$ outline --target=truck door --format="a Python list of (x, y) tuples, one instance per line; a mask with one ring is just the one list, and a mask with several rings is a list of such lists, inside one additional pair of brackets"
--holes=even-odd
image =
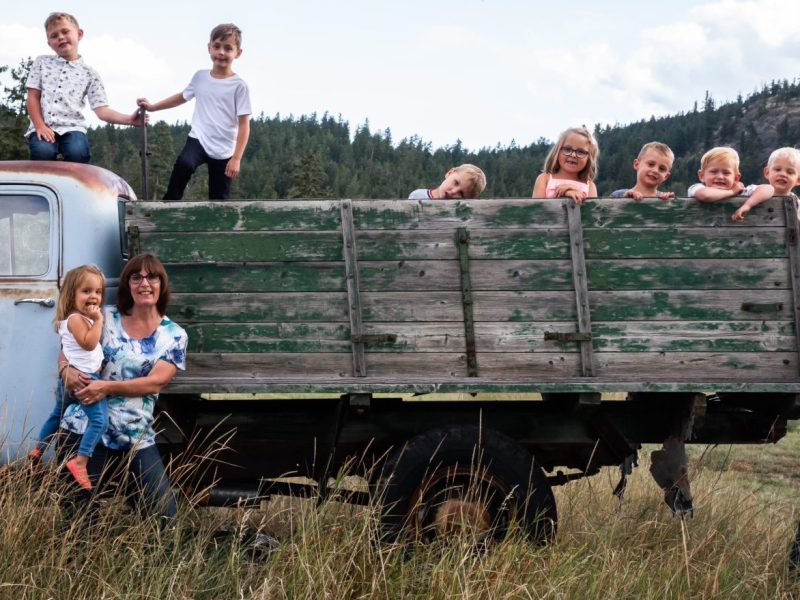
[(59, 342), (52, 324), (58, 293), (59, 260), (60, 256), (58, 204), (55, 194), (47, 188), (22, 185), (0, 186), (0, 418), (4, 435), (0, 452), (0, 464), (26, 453), (55, 400), (56, 364)]

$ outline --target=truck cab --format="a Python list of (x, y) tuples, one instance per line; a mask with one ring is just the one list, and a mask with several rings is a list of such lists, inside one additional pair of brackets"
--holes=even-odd
[(123, 262), (124, 242), (120, 215), (124, 201), (135, 199), (135, 194), (128, 184), (115, 174), (95, 166), (64, 162), (20, 162), (0, 162), (0, 382), (0, 404), (4, 426), (1, 463), (12, 460), (29, 450), (33, 437), (54, 403), (59, 339), (52, 326), (56, 303), (63, 276), (69, 270), (82, 264), (97, 264), (106, 275), (107, 293), (113, 302)]

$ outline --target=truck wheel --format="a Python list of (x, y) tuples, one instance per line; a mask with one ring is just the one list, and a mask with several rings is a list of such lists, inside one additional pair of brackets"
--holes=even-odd
[(466, 529), (482, 543), (502, 539), (515, 520), (537, 544), (551, 542), (555, 534), (557, 519), (555, 500), (548, 480), (527, 451), (509, 438), (497, 432), (469, 426), (462, 426), (430, 431), (414, 437), (403, 447), (391, 452), (380, 471), (376, 491), (382, 507), (381, 521), (382, 531), (386, 540), (419, 540), (426, 542)]

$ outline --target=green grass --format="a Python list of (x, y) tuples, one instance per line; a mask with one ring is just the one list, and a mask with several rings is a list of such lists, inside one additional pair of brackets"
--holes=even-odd
[[(800, 441), (800, 431), (795, 427), (783, 441), (769, 446), (693, 447), (689, 456), (697, 516), (684, 522), (671, 516), (647, 471), (648, 447), (642, 453), (642, 466), (633, 473), (623, 505), (611, 495), (618, 474), (610, 468), (595, 477), (556, 489), (560, 520), (556, 543), (544, 548), (531, 546), (517, 533), (482, 556), (474, 551), (467, 537), (409, 551), (399, 546), (376, 544), (377, 511), (326, 500), (318, 507), (310, 500), (274, 498), (261, 510), (233, 509), (196, 509), (185, 503), (176, 529), (162, 530), (154, 519), (139, 519), (118, 501), (108, 502), (94, 527), (58, 505), (62, 489), (49, 467), (41, 475), (19, 468), (0, 479), (0, 599), (178, 598), (217, 599), (250, 598), (436, 598), (550, 598), (554, 599), (629, 598), (792, 598), (800, 596), (800, 587), (785, 572), (786, 556), (800, 512), (795, 469)], [(281, 540), (281, 548), (266, 560), (255, 558), (239, 533), (250, 527), (273, 533)], [(221, 527), (231, 535), (218, 536)]]

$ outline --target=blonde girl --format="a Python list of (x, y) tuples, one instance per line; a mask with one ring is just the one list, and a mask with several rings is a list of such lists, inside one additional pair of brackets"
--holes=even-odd
[[(67, 361), (59, 363), (59, 377), (63, 377), (65, 371), (71, 368), (78, 370), (97, 380), (103, 359), (103, 352), (100, 340), (103, 327), (103, 316), (102, 309), (105, 298), (105, 282), (103, 272), (95, 265), (84, 265), (69, 271), (65, 276), (54, 319), (55, 328), (61, 339), (62, 351)], [(81, 406), (89, 419), (76, 455), (66, 462), (66, 466), (79, 485), (86, 490), (92, 487), (86, 468), (90, 456), (108, 425), (108, 414), (107, 405), (104, 400), (93, 404)], [(51, 438), (58, 430), (65, 409), (70, 404), (80, 402), (59, 382), (56, 405), (40, 431), (37, 445), (28, 456), (39, 461)]]
[(584, 127), (576, 127), (568, 129), (561, 134), (557, 142), (550, 151), (546, 158), (543, 171), (536, 179), (532, 194), (532, 198), (549, 198), (568, 197), (580, 204), (587, 198), (597, 197), (597, 190), (593, 180), (596, 178), (599, 149), (594, 136)]

